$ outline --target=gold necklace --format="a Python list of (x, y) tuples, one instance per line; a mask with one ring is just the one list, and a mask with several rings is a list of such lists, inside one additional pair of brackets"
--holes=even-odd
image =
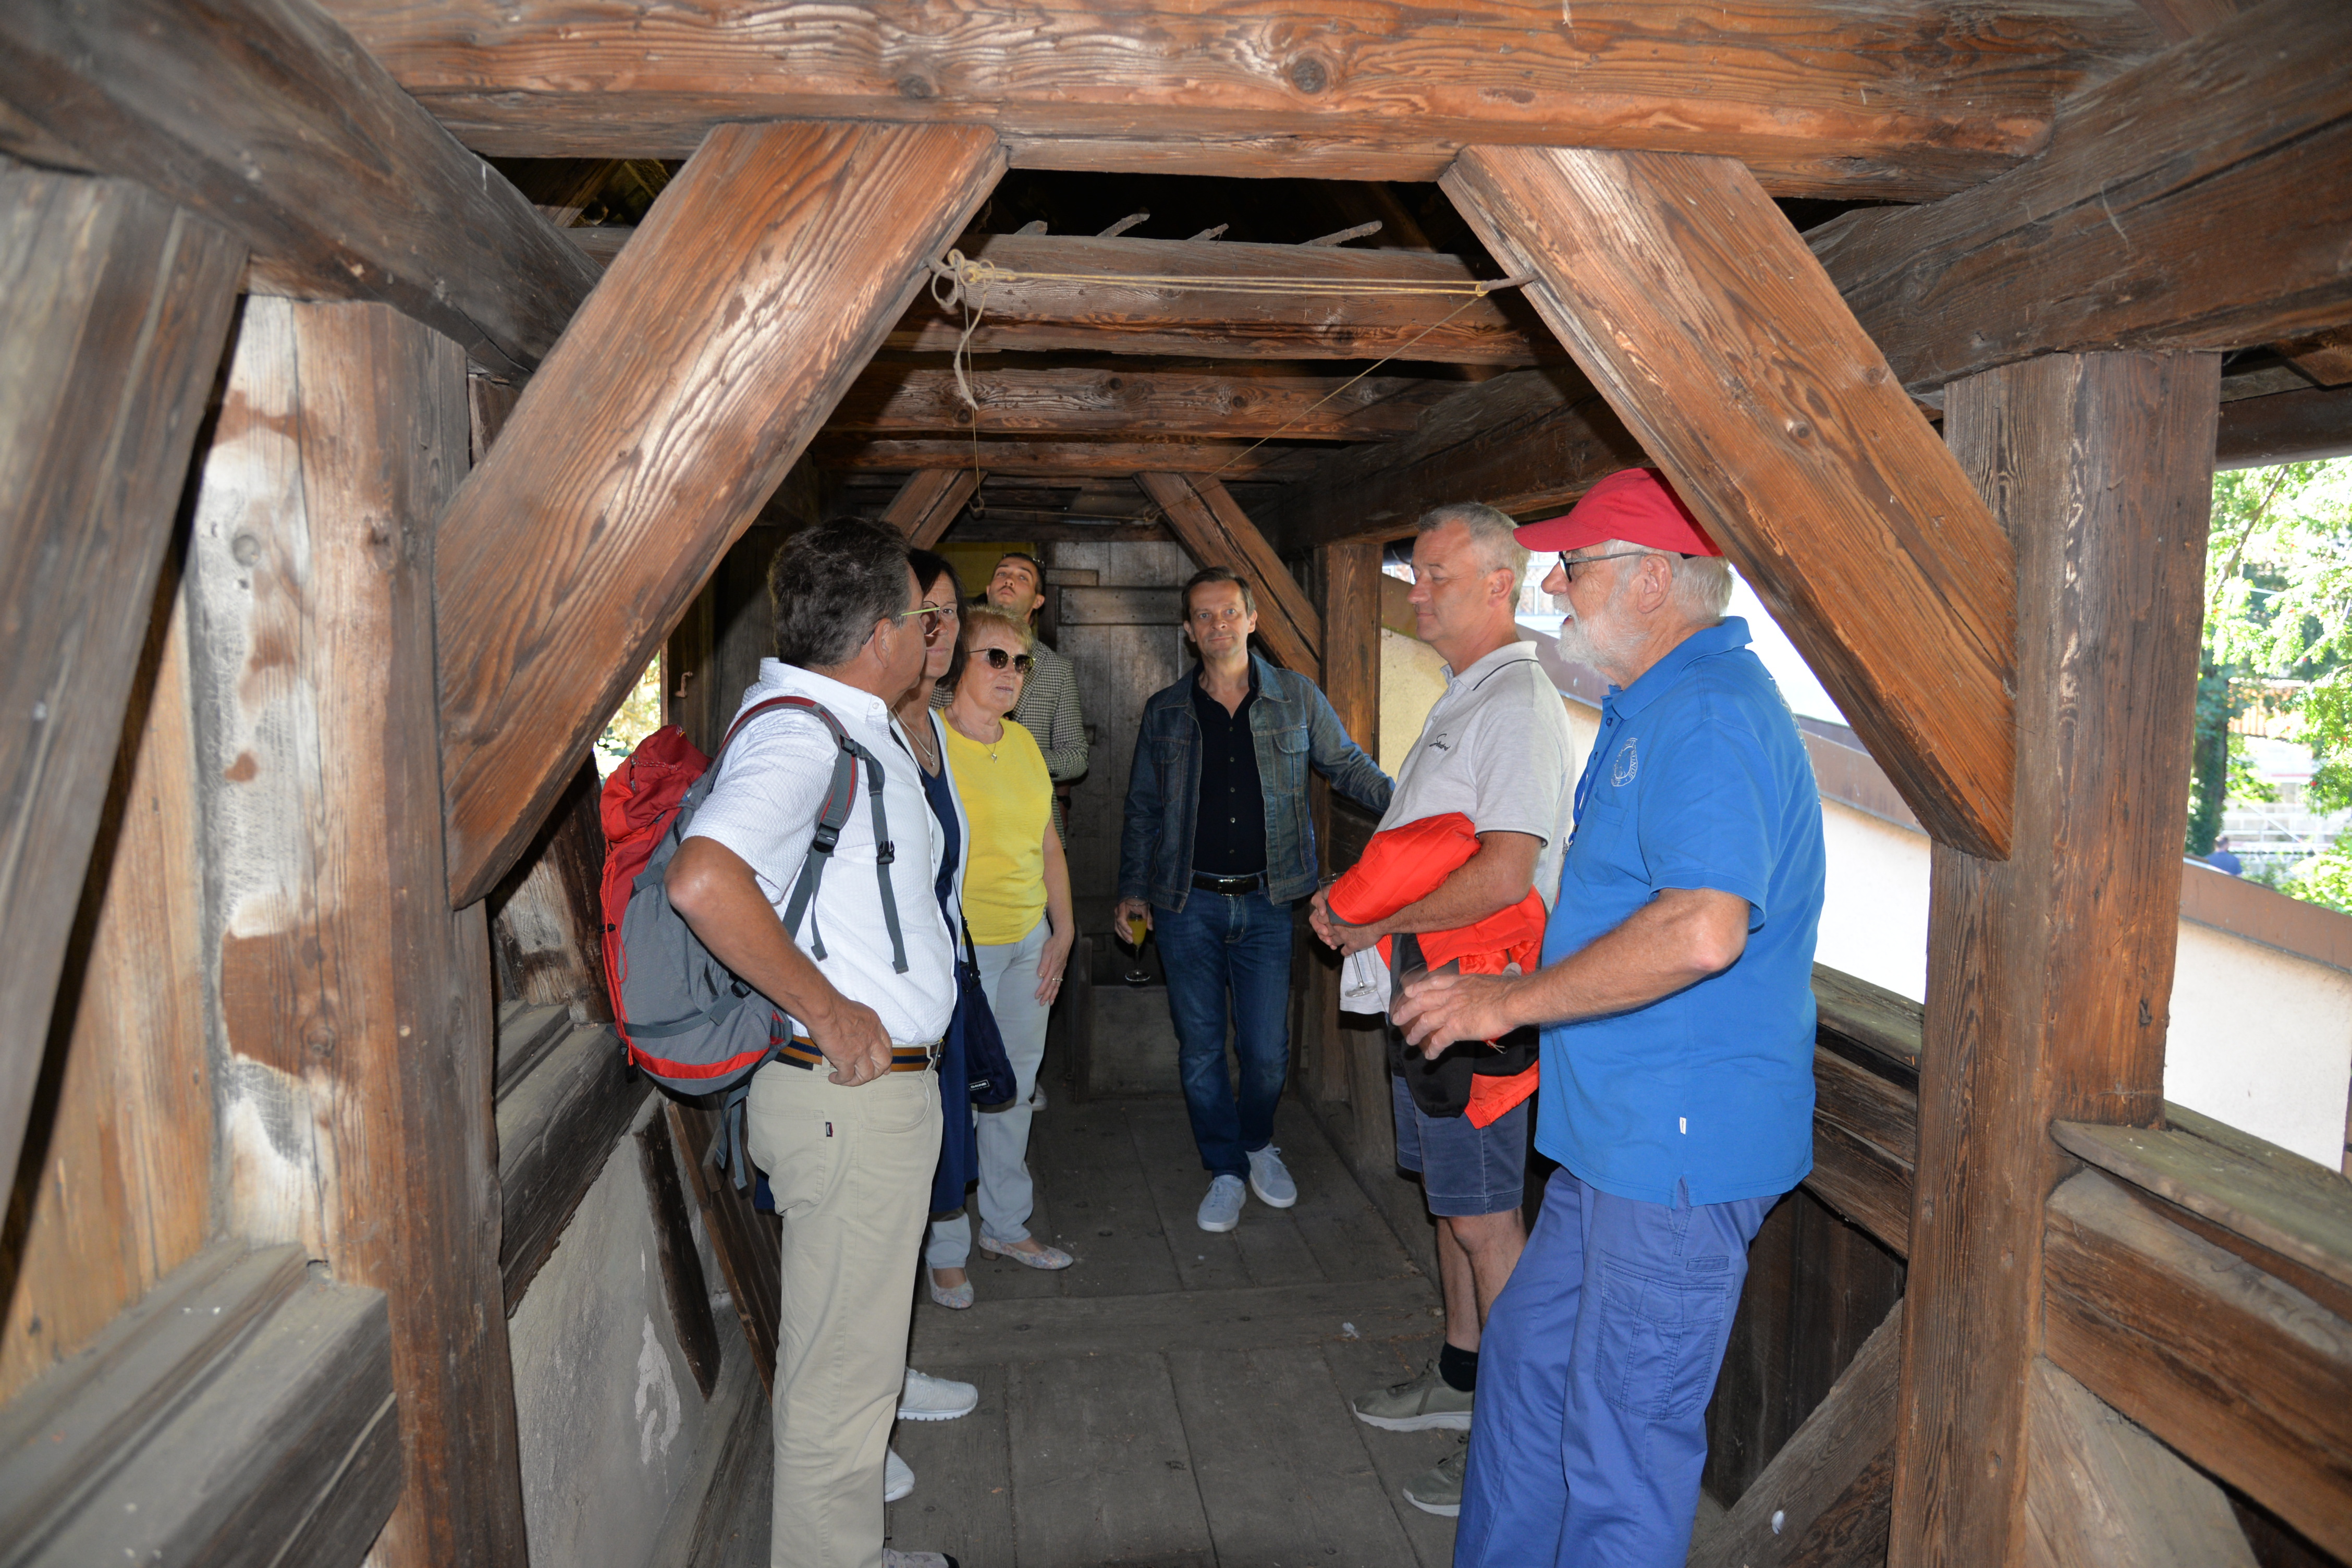
[(994, 741), (984, 740), (971, 734), (958, 721), (951, 709), (948, 713), (949, 725), (972, 744), (986, 749), (989, 760), (992, 763), (998, 761), (997, 746), (1001, 744), (1003, 737), (1003, 719), (998, 720), (998, 736)]

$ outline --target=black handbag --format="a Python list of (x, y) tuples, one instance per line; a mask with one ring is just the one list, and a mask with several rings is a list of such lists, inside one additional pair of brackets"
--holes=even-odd
[(975, 947), (967, 923), (962, 931), (964, 948), (956, 960), (958, 992), (954, 1025), (961, 1032), (964, 1064), (972, 1105), (983, 1112), (1007, 1109), (1018, 1096), (1017, 1080), (977, 966)]

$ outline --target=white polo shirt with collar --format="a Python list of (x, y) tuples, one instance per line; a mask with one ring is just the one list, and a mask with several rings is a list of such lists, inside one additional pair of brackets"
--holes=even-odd
[(1507, 831), (1529, 834), (1542, 840), (1533, 882), (1549, 910), (1558, 898), (1563, 849), (1572, 824), (1574, 787), (1572, 735), (1561, 699), (1529, 643), (1514, 641), (1490, 652), (1459, 673), (1448, 670), (1448, 682), (1398, 772), (1394, 795), (1380, 825), (1382, 829), (1449, 813), (1465, 815), (1477, 832)]
[[(937, 1042), (946, 1032), (955, 1005), (954, 947), (933, 889), (944, 847), (915, 763), (884, 700), (810, 670), (767, 658), (737, 712), (780, 696), (804, 696), (828, 709), (848, 734), (883, 763), (885, 826), (895, 848), (889, 874), (908, 966), (905, 974), (896, 973), (877, 872), (877, 850), (864, 779), (797, 943), (843, 995), (874, 1009), (895, 1045)], [(735, 740), (686, 837), (711, 838), (744, 859), (780, 918), (811, 847), (838, 751), (821, 721), (782, 710), (756, 720)], [(825, 956), (814, 956), (811, 922), (824, 938)]]

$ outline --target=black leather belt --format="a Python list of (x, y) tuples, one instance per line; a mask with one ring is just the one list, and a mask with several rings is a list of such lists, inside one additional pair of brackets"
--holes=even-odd
[(1196, 872), (1192, 879), (1192, 889), (1231, 895), (1242, 895), (1256, 890), (1265, 883), (1264, 872), (1240, 876), (1218, 876)]

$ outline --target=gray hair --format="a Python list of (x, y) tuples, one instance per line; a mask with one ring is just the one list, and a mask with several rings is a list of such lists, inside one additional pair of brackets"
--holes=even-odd
[(1701, 626), (1715, 625), (1723, 618), (1731, 598), (1733, 581), (1729, 562), (1722, 556), (1682, 555), (1633, 542), (1612, 540), (1603, 542), (1592, 550), (1596, 556), (1635, 551), (1664, 557), (1672, 572), (1671, 603), (1685, 620)]
[(1415, 524), (1416, 533), (1426, 534), (1450, 523), (1461, 523), (1479, 552), (1487, 570), (1506, 570), (1511, 573), (1515, 589), (1523, 580), (1530, 552), (1515, 539), (1516, 522), (1507, 514), (1492, 506), (1475, 502), (1445, 503), (1427, 510)]

